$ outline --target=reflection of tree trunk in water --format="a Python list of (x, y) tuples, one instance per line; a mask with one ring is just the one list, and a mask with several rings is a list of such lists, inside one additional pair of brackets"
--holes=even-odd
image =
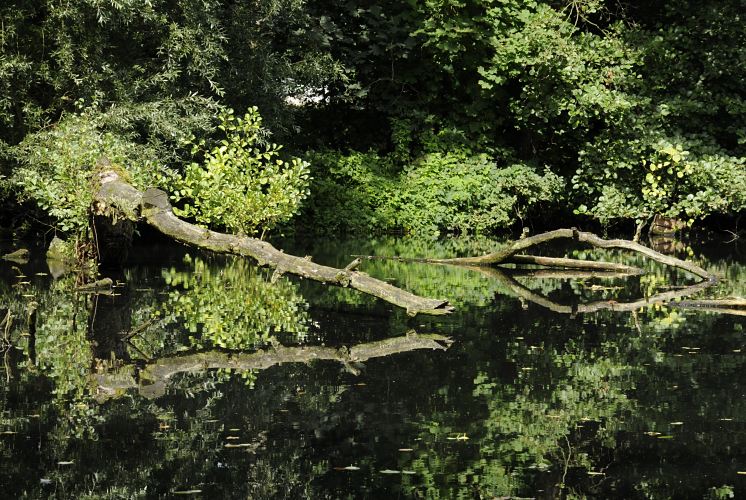
[[(509, 275), (503, 270), (495, 268), (479, 266), (462, 266), (466, 269), (473, 270), (491, 278), (496, 279), (511, 289), (517, 296), (557, 313), (573, 315), (580, 313), (591, 313), (603, 310), (610, 310), (620, 312), (630, 312), (654, 304), (668, 303), (674, 300), (690, 296), (711, 286), (711, 282), (704, 281), (675, 290), (659, 293), (646, 298), (628, 302), (618, 302), (614, 300), (601, 300), (584, 304), (568, 305), (559, 304), (544, 296), (531, 290)], [(523, 274), (521, 271), (513, 274)]]
[(29, 359), (33, 365), (36, 365), (36, 344), (37, 322), (37, 307), (34, 303), (30, 308), (28, 315), (28, 331), (29, 335), (28, 344), (28, 351)]
[(135, 222), (125, 219), (117, 219), (112, 221), (110, 218), (97, 215), (93, 215), (92, 226), (94, 231), (95, 241), (100, 263), (103, 267), (120, 268), (127, 258), (129, 248), (131, 247), (135, 226)]
[(204, 249), (222, 253), (227, 253), (254, 258), (259, 265), (273, 267), (277, 276), (288, 273), (327, 284), (353, 288), (364, 293), (372, 295), (404, 309), (410, 314), (447, 314), (453, 309), (446, 300), (421, 297), (374, 278), (356, 270), (357, 261), (342, 269), (319, 265), (307, 259), (286, 254), (266, 242), (259, 239), (210, 231), (180, 219), (174, 214), (166, 193), (157, 189), (149, 189), (143, 193), (124, 181), (113, 170), (101, 173), (101, 187), (96, 195), (93, 210), (96, 214), (131, 220), (143, 219), (150, 225), (166, 235), (178, 241)]
[(727, 298), (723, 299), (682, 300), (671, 305), (674, 307), (684, 309), (692, 309), (704, 312), (708, 312), (720, 314), (727, 314), (739, 316), (746, 316), (746, 299), (740, 298)]
[[(337, 361), (355, 373), (351, 363), (360, 363), (372, 358), (385, 357), (400, 353), (423, 349), (446, 350), (452, 342), (448, 337), (432, 334), (418, 334), (413, 332), (405, 336), (387, 339), (353, 346), (349, 348), (336, 348), (320, 346), (308, 346), (290, 347), (280, 346), (257, 351), (252, 353), (231, 353), (216, 351), (159, 359), (147, 365), (140, 373), (140, 378), (143, 384), (139, 385), (140, 393), (147, 397), (159, 397), (164, 395), (170, 379), (175, 375), (185, 373), (193, 373), (216, 369), (261, 370), (285, 363), (307, 363), (317, 360)], [(99, 388), (99, 394), (113, 396), (119, 391), (139, 387), (133, 376), (113, 374), (94, 375)]]
[(88, 324), (88, 338), (91, 342), (94, 359), (110, 360), (112, 356), (119, 360), (129, 361), (130, 359), (126, 344), (122, 341), (123, 335), (131, 330), (131, 302), (130, 295), (126, 287), (117, 288), (117, 294), (93, 294), (91, 298), (90, 312)]

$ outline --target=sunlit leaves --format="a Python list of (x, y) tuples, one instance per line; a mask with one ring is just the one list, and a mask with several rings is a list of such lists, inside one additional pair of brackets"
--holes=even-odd
[(173, 176), (169, 181), (173, 191), (172, 197), (177, 201), (186, 200), (175, 212), (179, 215), (191, 217), (204, 224), (228, 230), (235, 233), (252, 235), (258, 232), (262, 234), (294, 215), (308, 194), (309, 169), (307, 162), (294, 158), (287, 161), (280, 158), (280, 145), (265, 143), (262, 138), (261, 120), (257, 108), (250, 108), (243, 117), (236, 116), (231, 109), (221, 117), (220, 129), (225, 132), (225, 138), (207, 150), (204, 141), (192, 144), (193, 154), (204, 154), (204, 160), (200, 163), (195, 162), (188, 164), (182, 177)]

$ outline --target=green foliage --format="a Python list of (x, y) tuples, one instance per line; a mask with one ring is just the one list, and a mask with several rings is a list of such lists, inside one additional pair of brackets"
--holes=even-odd
[(691, 223), (713, 213), (738, 213), (746, 208), (746, 158), (728, 155), (718, 148), (698, 141), (680, 138), (679, 142), (673, 144), (663, 138), (651, 143), (634, 139), (613, 141), (606, 139), (590, 147), (584, 156), (584, 161), (573, 179), (573, 186), (589, 203), (578, 206), (577, 213), (589, 214), (605, 223), (618, 219), (636, 219), (642, 221), (656, 214), (682, 219)]
[(369, 153), (352, 152), (346, 155), (332, 152), (312, 154), (309, 158), (316, 169), (312, 190), (313, 195), (307, 207), (307, 215), (324, 230), (358, 230), (369, 228), (379, 231), (403, 230), (408, 233), (437, 234), (441, 231), (463, 233), (487, 233), (509, 227), (525, 217), (542, 205), (547, 206), (558, 199), (562, 186), (561, 179), (547, 170), (542, 175), (529, 165), (515, 164), (502, 168), (486, 154), (473, 155), (468, 149), (461, 148), (453, 152), (437, 152), (427, 153), (403, 167), (398, 167), (396, 161), (401, 152), (385, 156)]
[(381, 231), (395, 226), (393, 214), (386, 211), (387, 198), (396, 187), (394, 166), (390, 160), (374, 152), (352, 152), (345, 154), (334, 151), (310, 152), (306, 158), (312, 166), (311, 196), (304, 206), (304, 218), (311, 229), (333, 232), (343, 231), (362, 232), (369, 230)]
[(469, 155), (464, 152), (427, 154), (404, 171), (400, 191), (391, 198), (400, 225), (408, 232), (435, 233), (442, 229), (458, 233), (487, 233), (506, 228), (524, 218), (544, 201), (556, 201), (563, 183), (560, 178), (548, 171), (541, 175), (528, 165), (516, 164), (501, 169), (486, 155)]
[[(94, 100), (107, 123), (100, 130), (152, 149), (151, 162), (176, 169), (184, 161), (181, 138), (210, 136), (211, 118), (219, 114), (218, 99), (238, 110), (258, 105), (275, 134), (297, 155), (307, 148), (326, 151), (307, 155), (321, 161), (305, 223), (332, 229), (495, 231), (532, 212), (530, 199), (548, 194), (556, 201), (559, 177), (576, 188), (562, 193), (567, 216), (572, 210), (606, 224), (618, 220), (644, 220), (657, 213), (695, 221), (717, 212), (743, 212), (743, 163), (746, 156), (746, 105), (741, 91), (746, 77), (741, 48), (746, 40), (740, 0), (607, 3), (600, 0), (547, 1), (428, 0), (423, 2), (260, 0), (249, 5), (219, 0), (172, 2), (138, 0), (59, 2), (48, 0), (15, 0), (0, 8), (0, 143), (3, 153), (2, 175), (13, 177), (22, 155), (6, 150), (24, 140), (31, 148), (51, 125), (68, 119), (79, 99)], [(202, 208), (211, 213), (202, 221), (249, 233), (264, 230), (263, 221), (228, 221), (213, 199)], [(303, 196), (285, 200), (279, 195), (268, 197), (267, 228), (286, 218)], [(40, 196), (40, 205), (50, 206), (39, 180), (23, 172), (26, 198)], [(203, 153), (213, 170), (226, 169), (243, 154), (222, 160), (211, 145)], [(77, 221), (64, 227), (79, 227), (81, 218), (71, 207), (57, 207), (54, 217)], [(681, 146), (682, 162), (651, 172), (649, 167), (672, 161), (668, 148)], [(195, 171), (185, 173), (206, 194), (204, 176)], [(299, 189), (297, 179), (287, 182), (287, 193)], [(525, 174), (532, 187), (514, 182)], [(197, 216), (193, 204), (183, 212)], [(271, 147), (260, 154), (276, 155)], [(518, 210), (507, 210), (514, 199)]]
[(152, 146), (138, 144), (124, 135), (105, 129), (105, 115), (90, 107), (63, 117), (59, 123), (28, 136), (18, 145), (9, 150), (19, 164), (10, 180), (21, 189), (21, 199), (33, 201), (57, 222), (59, 231), (81, 234), (86, 231), (89, 221), (89, 212), (97, 182), (94, 177), (99, 161), (105, 158), (127, 175), (137, 185), (146, 185), (152, 181), (158, 168), (158, 153)]
[(194, 218), (203, 224), (225, 228), (235, 233), (252, 235), (259, 231), (263, 234), (293, 216), (308, 193), (309, 172), (307, 163), (296, 158), (286, 161), (279, 158), (280, 146), (274, 144), (264, 145), (261, 136), (261, 118), (256, 107), (251, 107), (243, 117), (236, 117), (231, 109), (222, 115), (219, 127), (225, 134), (225, 138), (209, 150), (205, 150), (205, 140), (192, 144), (192, 153), (205, 155), (202, 163), (191, 162), (185, 169), (183, 176), (170, 179), (173, 190), (172, 198), (177, 202), (187, 200), (182, 206), (174, 210), (176, 214)]

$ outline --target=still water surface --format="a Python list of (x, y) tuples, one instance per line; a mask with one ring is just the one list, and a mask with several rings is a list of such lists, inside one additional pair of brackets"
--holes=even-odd
[[(332, 288), (255, 268), (245, 260), (206, 255), (180, 246), (136, 247), (124, 270), (106, 273), (118, 282), (111, 294), (74, 293), (74, 276), (51, 277), (48, 264), (32, 251), (31, 263), (0, 263), (0, 343), (3, 359), (0, 382), (0, 483), (3, 498), (169, 498), (182, 495), (203, 498), (731, 498), (746, 497), (746, 317), (656, 305), (629, 312), (572, 313), (580, 305), (596, 301), (627, 302), (696, 282), (692, 277), (639, 259), (608, 252), (571, 251), (577, 258), (605, 258), (643, 266), (648, 274), (633, 278), (576, 278), (492, 273), (448, 267), (385, 261), (364, 262), (363, 270), (421, 295), (450, 299), (457, 309), (451, 316), (409, 318), (404, 312), (351, 290)], [(362, 241), (284, 243), (286, 249), (325, 264), (344, 266), (352, 254), (456, 256), (490, 250), (490, 241), (458, 240), (435, 242), (383, 239)], [(724, 283), (697, 297), (745, 296), (746, 260), (736, 246), (717, 253), (691, 248), (695, 260), (725, 276)], [(546, 302), (569, 306), (570, 314), (552, 312)], [(565, 248), (549, 248), (548, 254), (565, 254)], [(544, 296), (544, 306), (530, 299)]]

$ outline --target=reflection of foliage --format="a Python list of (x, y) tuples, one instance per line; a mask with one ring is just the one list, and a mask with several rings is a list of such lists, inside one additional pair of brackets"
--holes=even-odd
[(214, 267), (199, 258), (193, 260), (186, 257), (192, 268), (188, 271), (178, 271), (173, 268), (163, 271), (163, 277), (171, 289), (164, 307), (168, 319), (182, 322), (192, 335), (192, 343), (200, 347), (211, 345), (231, 349), (249, 348), (268, 341), (277, 333), (294, 333), (301, 341), (308, 332), (309, 318), (305, 301), (298, 294), (294, 285), (286, 280), (270, 281), (264, 271), (257, 269), (244, 259), (236, 258), (221, 267)]
[(87, 391), (92, 356), (86, 335), (87, 320), (88, 312), (81, 298), (72, 292), (69, 280), (53, 283), (51, 291), (52, 297), (40, 308), (36, 344), (39, 365), (55, 382), (55, 392), (59, 397), (77, 399), (83, 396)]
[[(603, 345), (601, 353), (588, 353), (582, 344), (570, 342), (559, 351), (556, 347), (539, 345), (531, 346), (518, 342), (511, 345), (508, 354), (518, 366), (517, 377), (513, 384), (505, 384), (483, 370), (476, 373), (472, 397), (486, 406), (485, 417), (459, 426), (457, 416), (443, 414), (441, 423), (424, 423), (421, 438), (431, 444), (451, 441), (454, 445), (445, 448), (468, 447), (478, 450), (478, 459), (462, 464), (457, 463), (459, 455), (421, 454), (409, 465), (422, 478), (422, 482), (412, 480), (411, 485), (415, 490), (425, 490), (428, 497), (449, 498), (475, 490), (482, 497), (512, 496), (526, 492), (531, 475), (538, 471), (563, 470), (578, 468), (590, 469), (595, 465), (583, 443), (597, 441), (610, 448), (614, 446), (613, 435), (618, 417), (633, 407), (625, 393), (635, 370), (617, 359), (618, 350), (611, 344)], [(444, 469), (457, 476), (456, 485), (447, 486), (428, 471)], [(585, 426), (593, 430), (581, 438), (576, 430)]]
[[(499, 290), (508, 290), (495, 280), (481, 279), (475, 272), (455, 267), (408, 263), (391, 260), (370, 260), (363, 263), (360, 269), (372, 276), (389, 282), (406, 290), (425, 297), (447, 298), (457, 308), (462, 305), (489, 305)], [(319, 262), (343, 268), (351, 259), (352, 254), (413, 257), (447, 257), (479, 254), (494, 249), (495, 241), (484, 238), (453, 238), (442, 240), (385, 237), (371, 240), (350, 240), (343, 242), (322, 242), (309, 252)], [(340, 288), (324, 288), (322, 293), (315, 285), (304, 285), (314, 290), (303, 289), (305, 296), (315, 295), (311, 300), (330, 304), (371, 305), (374, 301), (360, 293)]]

